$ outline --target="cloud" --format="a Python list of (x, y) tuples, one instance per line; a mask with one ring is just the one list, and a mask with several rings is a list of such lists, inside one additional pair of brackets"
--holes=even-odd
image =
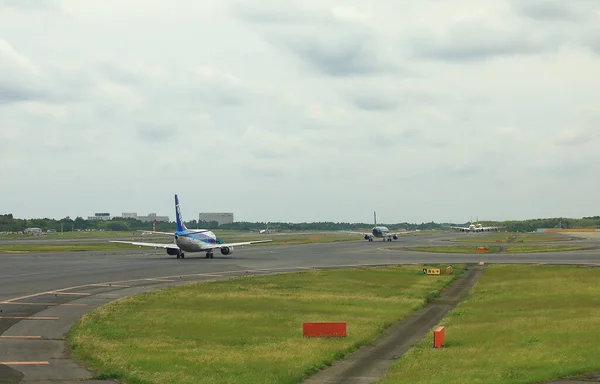
[(520, 1), (512, 1), (514, 7), (522, 14), (534, 20), (543, 21), (555, 21), (578, 22), (593, 19), (595, 15), (597, 18), (600, 6), (596, 0), (583, 0), (575, 2), (566, 2), (558, 0), (531, 0), (526, 2)]
[(381, 46), (374, 29), (363, 23), (364, 18), (359, 11), (349, 6), (328, 8), (303, 6), (298, 3), (289, 4), (266, 2), (258, 4), (232, 7), (232, 13), (244, 21), (251, 23), (263, 31), (267, 40), (276, 46), (289, 50), (314, 70), (324, 75), (338, 77), (365, 76), (393, 72), (398, 69), (386, 56), (386, 47)]
[(523, 27), (507, 25), (497, 26), (487, 25), (482, 22), (469, 22), (461, 25), (447, 32), (420, 36), (412, 42), (414, 51), (419, 56), (426, 58), (453, 61), (474, 61), (509, 55), (528, 55), (547, 51), (553, 48), (552, 43), (532, 33)]
[(56, 0), (0, 0), (0, 7), (13, 8), (21, 10), (32, 11), (52, 11), (60, 9)]
[(354, 105), (361, 109), (369, 111), (386, 111), (393, 110), (398, 106), (398, 102), (399, 101), (384, 97), (379, 97), (375, 95), (357, 95), (352, 97), (352, 101)]
[(326, 75), (340, 77), (380, 74), (393, 70), (378, 55), (377, 50), (373, 49), (373, 40), (367, 35), (357, 34), (349, 36), (319, 36), (284, 36), (280, 44), (288, 47), (299, 57), (310, 65), (315, 70)]
[(57, 3), (60, 12), (35, 11), (36, 2), (1, 8), (0, 25), (0, 161), (10, 182), (0, 193), (5, 206), (17, 216), (82, 217), (99, 210), (172, 213), (171, 196), (176, 190), (185, 201), (185, 216), (208, 210), (234, 211), (238, 220), (283, 221), (366, 221), (374, 208), (392, 221), (466, 220), (471, 214), (495, 220), (556, 214), (589, 215), (595, 198), (582, 193), (572, 205), (572, 190), (599, 189), (597, 178), (589, 177), (598, 161), (598, 61), (597, 12), (593, 2), (567, 4), (571, 12), (561, 19), (560, 6), (530, 2), (457, 0), (451, 4), (433, 0), (415, 2), (345, 2), (343, 6), (324, 1), (182, 1), (171, 7), (157, 0), (85, 2), (66, 0)]

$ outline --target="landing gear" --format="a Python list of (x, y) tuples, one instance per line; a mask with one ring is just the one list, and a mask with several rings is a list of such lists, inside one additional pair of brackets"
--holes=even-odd
[(213, 252), (207, 252), (206, 254), (206, 258), (214, 258), (214, 256)]
[(185, 256), (186, 255), (182, 252), (178, 253), (177, 256), (178, 260), (180, 258), (184, 258)]

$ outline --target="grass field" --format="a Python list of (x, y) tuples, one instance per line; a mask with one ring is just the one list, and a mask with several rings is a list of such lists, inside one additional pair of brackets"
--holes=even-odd
[[(564, 251), (573, 251), (594, 249), (594, 246), (544, 245), (527, 245), (525, 246), (517, 245), (515, 246), (502, 247), (498, 246), (488, 246), (486, 251), (481, 253), (496, 253), (500, 252), (517, 253), (553, 252)], [(444, 253), (458, 253), (471, 254), (480, 253), (476, 250), (484, 246), (476, 246), (445, 246), (437, 247), (433, 246), (429, 247), (412, 247), (406, 249), (413, 251)]]
[(532, 383), (600, 370), (600, 347), (597, 336), (600, 331), (600, 269), (580, 267), (492, 265), (488, 267), (468, 297), (459, 304), (440, 324), (446, 326), (445, 348), (432, 349), (432, 331), (397, 362), (379, 384), (404, 383), (446, 384), (450, 383), (491, 384)]
[(498, 232), (498, 233), (479, 235), (481, 234), (473, 234), (472, 237), (463, 237), (452, 240), (453, 242), (471, 243), (508, 242), (509, 239), (515, 243), (545, 242), (564, 241), (568, 241), (571, 239), (567, 236), (562, 236), (551, 233), (514, 233)]
[[(487, 253), (495, 253), (500, 251), (500, 247), (492, 246), (487, 246), (487, 250), (484, 252), (478, 252), (477, 249), (481, 247), (477, 246), (472, 246), (443, 246), (437, 247), (433, 246), (429, 247), (411, 247), (406, 249), (413, 251), (429, 252), (444, 253), (460, 253), (464, 254)], [(401, 251), (401, 249), (398, 250)]]
[(17, 253), (40, 252), (73, 252), (96, 251), (110, 251), (126, 249), (127, 245), (104, 242), (102, 243), (92, 243), (70, 244), (0, 244), (0, 254), (5, 253)]
[(574, 251), (594, 249), (594, 246), (580, 246), (572, 245), (574, 246), (564, 245), (524, 245), (522, 246), (509, 246), (505, 248), (505, 252), (512, 253), (526, 253), (547, 252), (570, 251)]
[(67, 232), (45, 233), (42, 235), (37, 236), (29, 235), (17, 235), (13, 234), (7, 235), (0, 235), (0, 240), (23, 240), (25, 241), (30, 240), (53, 239), (96, 239), (94, 238), (102, 239), (126, 237), (130, 237), (134, 234), (139, 234), (139, 232), (129, 231), (93, 231), (88, 232), (82, 231), (76, 231), (74, 232)]
[[(105, 239), (140, 236), (143, 231), (91, 231), (87, 232), (83, 231), (47, 233), (38, 236), (30, 235), (0, 234), (0, 240), (32, 240), (55, 239)], [(259, 235), (258, 232), (214, 229), (213, 232), (219, 237), (250, 237), (254, 236), (259, 237), (266, 237), (270, 236), (275, 237), (292, 235), (291, 236), (308, 234), (313, 235), (320, 235), (324, 234), (331, 235), (353, 236), (360, 239), (360, 235), (350, 235), (341, 233), (337, 231), (318, 231), (314, 230), (274, 232), (275, 233)], [(418, 232), (413, 235), (426, 235), (431, 234), (431, 232)], [(370, 228), (365, 231), (370, 232)]]
[[(29, 252), (68, 252), (122, 250), (140, 249), (140, 247), (135, 245), (108, 243), (109, 238), (103, 241), (84, 243), (56, 243), (40, 244), (34, 243), (28, 244), (25, 242), (22, 244), (0, 244), (0, 253)], [(239, 232), (237, 237), (234, 235), (222, 238), (226, 242), (240, 242), (258, 240), (271, 239), (274, 241), (267, 243), (262, 243), (250, 246), (283, 245), (349, 241), (361, 240), (355, 236), (343, 234), (333, 233), (289, 234), (267, 237), (269, 236), (239, 236)], [(172, 237), (151, 235), (147, 236), (142, 236), (138, 235), (133, 238), (130, 233), (128, 238), (116, 238), (113, 240), (126, 241), (131, 241), (172, 243)], [(220, 233), (216, 233), (218, 238), (224, 235)], [(152, 250), (150, 246), (143, 249)]]
[[(423, 305), (451, 281), (452, 275), (424, 276), (419, 266), (316, 271), (270, 276), (250, 277), (188, 285), (142, 294), (110, 303), (84, 316), (68, 336), (76, 358), (83, 359), (99, 372), (99, 378), (121, 378), (130, 383), (198, 383), (200, 377), (204, 383), (297, 383), (303, 378), (373, 339), (387, 327)], [(302, 338), (302, 323), (309, 321), (347, 321), (347, 338)], [(455, 275), (462, 273), (462, 269), (455, 268)]]

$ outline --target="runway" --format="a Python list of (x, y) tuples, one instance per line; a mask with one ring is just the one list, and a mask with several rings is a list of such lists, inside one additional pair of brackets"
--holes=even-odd
[[(178, 284), (182, 282), (222, 279), (243, 275), (301, 271), (305, 269), (360, 265), (411, 264), (438, 263), (456, 264), (472, 262), (501, 263), (600, 264), (600, 251), (554, 252), (522, 254), (445, 254), (405, 251), (405, 247), (417, 246), (462, 245), (448, 240), (460, 237), (455, 234), (402, 237), (399, 241), (389, 242), (378, 241), (368, 242), (360, 240), (349, 242), (270, 246), (253, 246), (236, 248), (233, 254), (225, 256), (215, 252), (215, 259), (205, 259), (203, 254), (187, 254), (185, 259), (177, 259), (162, 250), (139, 250), (125, 245), (122, 252), (95, 252), (27, 254), (0, 254), (1, 267), (0, 275), (0, 382), (26, 380), (31, 383), (44, 380), (60, 380), (64, 383), (90, 378), (90, 372), (79, 367), (65, 355), (64, 335), (83, 314), (109, 301), (139, 292)], [(559, 242), (563, 244), (598, 244), (592, 240)]]

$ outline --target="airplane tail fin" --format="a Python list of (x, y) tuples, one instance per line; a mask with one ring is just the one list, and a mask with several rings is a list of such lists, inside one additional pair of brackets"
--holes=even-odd
[(183, 222), (181, 215), (179, 202), (177, 194), (175, 194), (175, 199), (176, 219), (176, 230), (179, 232), (187, 230), (187, 229)]
[(377, 224), (376, 217), (376, 213), (374, 210), (374, 225), (376, 228)]

